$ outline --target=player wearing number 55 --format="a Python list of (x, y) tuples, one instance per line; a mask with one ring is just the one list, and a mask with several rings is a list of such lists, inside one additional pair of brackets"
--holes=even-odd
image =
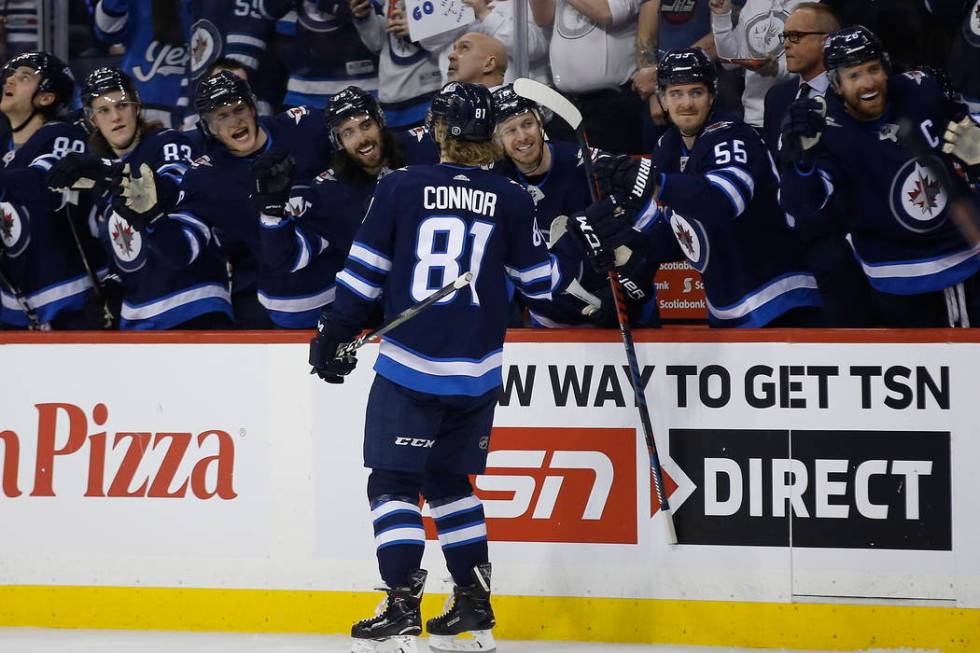
[(454, 581), (453, 602), (444, 614), (427, 620), (431, 651), (462, 650), (456, 637), (471, 632), (484, 650), (493, 650), (494, 615), (490, 605), (490, 568), (483, 508), (469, 481), (469, 475), (484, 472), (496, 400), (501, 387), (502, 349), (509, 311), (508, 276), (521, 294), (533, 299), (547, 299), (551, 294), (552, 265), (536, 224), (532, 197), (520, 185), (482, 167), (499, 158), (492, 140), (495, 123), (490, 91), (479, 85), (451, 82), (434, 98), (427, 122), (440, 148), (440, 164), (398, 169), (379, 181), (371, 205), (352, 246), (344, 269), (337, 277), (337, 295), (332, 307), (323, 313), (309, 351), (313, 370), (329, 383), (342, 383), (357, 361), (337, 349), (354, 338), (380, 304), (387, 321), (468, 272), (473, 276), (469, 285), (453, 291), (382, 339), (366, 411), (364, 465), (371, 469), (367, 488), (381, 577), (388, 588), (380, 614), (353, 625), (354, 651), (397, 650), (416, 652), (415, 638), (422, 630), (420, 603), (427, 571), (420, 569), (425, 541), (419, 495), (429, 502), (448, 569)]
[(11, 133), (4, 147), (3, 166), (0, 170), (0, 295), (2, 302), (0, 317), (4, 328), (97, 328), (102, 325), (88, 321), (83, 308), (93, 292), (93, 274), (88, 273), (87, 266), (95, 271), (104, 260), (99, 245), (84, 226), (89, 207), (68, 206), (66, 193), (49, 191), (44, 181), (47, 170), (69, 152), (85, 151), (85, 132), (80, 124), (58, 121), (62, 111), (73, 96), (75, 85), (69, 68), (55, 56), (42, 52), (27, 52), (12, 58), (3, 68), (3, 92), (0, 108), (11, 124)]

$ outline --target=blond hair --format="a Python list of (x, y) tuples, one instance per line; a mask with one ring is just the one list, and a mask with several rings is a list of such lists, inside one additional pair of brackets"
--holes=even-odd
[(439, 120), (435, 125), (433, 137), (440, 147), (441, 158), (445, 162), (466, 165), (489, 165), (502, 158), (502, 150), (494, 140), (480, 141), (470, 141), (454, 138), (447, 135), (447, 129), (443, 121)]

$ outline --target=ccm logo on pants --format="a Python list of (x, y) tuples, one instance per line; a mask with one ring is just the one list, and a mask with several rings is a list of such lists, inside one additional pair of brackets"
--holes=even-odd
[(671, 457), (697, 486), (677, 512), (677, 529), (682, 543), (734, 545), (784, 546), (805, 547), (941, 550), (951, 550), (950, 436), (948, 432), (904, 431), (864, 431), (675, 429), (670, 432)]

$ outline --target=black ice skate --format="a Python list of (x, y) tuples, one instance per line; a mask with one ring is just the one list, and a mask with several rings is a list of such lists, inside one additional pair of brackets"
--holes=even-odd
[(352, 626), (351, 633), (353, 640), (352, 653), (417, 653), (417, 637), (421, 632), (421, 619), (420, 604), (427, 572), (420, 569), (410, 574), (410, 587), (383, 588), (387, 595), (379, 605), (374, 617), (357, 622)]
[(427, 621), (427, 629), (430, 635), (429, 647), (432, 652), (442, 653), (479, 651), (491, 653), (496, 650), (495, 642), (491, 630), (495, 625), (495, 619), (490, 602), (490, 590), (491, 568), (490, 562), (473, 567), (472, 574), (475, 582), (467, 586), (455, 586), (443, 614)]

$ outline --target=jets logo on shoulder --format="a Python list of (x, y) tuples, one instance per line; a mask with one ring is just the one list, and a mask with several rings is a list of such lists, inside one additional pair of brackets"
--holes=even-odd
[(670, 215), (669, 221), (673, 233), (685, 256), (690, 261), (692, 266), (699, 272), (703, 272), (706, 268), (709, 260), (709, 254), (710, 248), (706, 233), (701, 223), (696, 220), (683, 217), (675, 211), (667, 209)]
[(5, 154), (4, 154), (3, 158), (3, 162), (5, 167), (9, 165), (9, 164), (14, 158), (16, 154), (16, 150), (11, 150)]
[(331, 168), (320, 173), (315, 179), (315, 183), (324, 183), (330, 181), (337, 181), (333, 170)]
[(535, 205), (545, 198), (545, 194), (541, 190), (540, 188), (534, 185), (528, 185), (526, 188), (527, 192), (531, 195)]
[(145, 263), (145, 257), (140, 256), (143, 250), (141, 234), (137, 231), (123, 218), (116, 213), (112, 212), (107, 223), (108, 231), (114, 255), (121, 269), (127, 272), (131, 272), (140, 269)]
[(304, 117), (310, 114), (309, 109), (304, 106), (289, 108), (285, 113), (294, 120), (294, 122), (298, 125), (302, 119)]
[(417, 141), (421, 143), (425, 137), (428, 133), (428, 131), (425, 127), (416, 127), (409, 130), (409, 134), (415, 137)]
[(980, 0), (976, 0), (970, 10), (967, 18), (964, 22), (962, 31), (965, 39), (972, 45), (976, 47), (980, 47)]
[(690, 157), (688, 155), (684, 155), (680, 157), (679, 164), (679, 171), (684, 172), (689, 161)]
[(211, 167), (212, 165), (209, 155), (203, 155), (192, 162), (192, 167), (197, 167), (206, 166)]
[(914, 81), (917, 85), (921, 85), (923, 81), (928, 76), (922, 71), (913, 69), (903, 73), (903, 76)]
[[(940, 181), (932, 171), (918, 160), (912, 159), (904, 164), (893, 179), (890, 195), (890, 205), (893, 215), (904, 228), (916, 233), (926, 233), (939, 228), (947, 219), (948, 196)], [(929, 166), (938, 166), (943, 164), (935, 157), (929, 157)]]
[(897, 144), (898, 142), (899, 126), (892, 123), (887, 123), (881, 127), (879, 131), (879, 141), (889, 140)]
[(727, 128), (733, 124), (731, 121), (718, 121), (720, 122), (713, 123), (707, 126), (702, 132), (702, 136)]
[(211, 21), (203, 19), (195, 22), (191, 27), (190, 46), (190, 71), (192, 79), (198, 77), (209, 66), (221, 56), (223, 42), (220, 31)]
[(14, 205), (8, 202), (0, 202), (0, 238), (8, 256), (13, 258), (21, 254), (30, 242), (29, 220), (27, 210), (22, 208), (23, 216)]
[(302, 217), (312, 206), (312, 204), (308, 202), (301, 196), (289, 197), (286, 209), (289, 216), (296, 217)]
[(462, 181), (468, 182), (471, 181), (466, 175), (462, 174), (459, 174), (455, 176), (454, 175), (453, 180)]

